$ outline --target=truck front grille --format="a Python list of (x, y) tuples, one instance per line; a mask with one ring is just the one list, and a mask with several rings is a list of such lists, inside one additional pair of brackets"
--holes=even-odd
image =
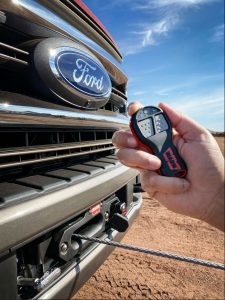
[(6, 130), (1, 129), (0, 136), (0, 179), (5, 179), (10, 176), (15, 176), (17, 177), (32, 172), (32, 174), (41, 172), (46, 169), (52, 169), (64, 166), (67, 166), (76, 161), (84, 161), (108, 155), (113, 153), (115, 148), (112, 144), (111, 139), (113, 133), (112, 131), (88, 130), (89, 131), (75, 129), (71, 130), (34, 130), (30, 129), (18, 131)]
[[(0, 4), (0, 112), (0, 181), (5, 181), (66, 167), (77, 162), (84, 162), (114, 154), (115, 148), (110, 140), (115, 129), (127, 127), (127, 118), (126, 113), (127, 101), (126, 92), (127, 78), (120, 68), (112, 59), (112, 51), (109, 51), (107, 44), (112, 48), (116, 48), (111, 39), (75, 2), (67, 0), (60, 0), (53, 3), (47, 1), (45, 6), (41, 1), (31, 0), (23, 0), (20, 5), (21, 11), (12, 4), (6, 5), (6, 1)], [(108, 73), (112, 84), (112, 92), (109, 100), (104, 106), (94, 110), (81, 109), (66, 102), (66, 95), (64, 101), (44, 89), (50, 87), (44, 85), (36, 74), (33, 55), (34, 50), (38, 43), (49, 38), (62, 39), (79, 43), (96, 57)], [(83, 31), (86, 39), (81, 35)]]

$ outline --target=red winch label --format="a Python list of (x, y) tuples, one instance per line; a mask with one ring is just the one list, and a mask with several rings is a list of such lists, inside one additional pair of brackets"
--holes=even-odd
[(166, 162), (167, 162), (168, 167), (172, 170), (177, 170), (181, 169), (181, 168), (177, 160), (177, 159), (172, 150), (170, 146), (163, 154), (163, 158), (164, 157)]
[(101, 209), (101, 204), (100, 203), (96, 205), (89, 209), (89, 213), (94, 216), (94, 215), (98, 215), (96, 214), (100, 213)]

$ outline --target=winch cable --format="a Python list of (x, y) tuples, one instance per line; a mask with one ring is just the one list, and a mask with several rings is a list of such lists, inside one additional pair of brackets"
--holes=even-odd
[(162, 257), (176, 260), (186, 262), (213, 268), (223, 270), (225, 270), (225, 265), (223, 264), (211, 261), (194, 258), (180, 255), (168, 252), (166, 252), (158, 250), (148, 249), (149, 248), (135, 246), (123, 243), (121, 243), (109, 240), (102, 240), (98, 238), (90, 237), (84, 235), (76, 234), (74, 232), (73, 237), (89, 241), (116, 247), (134, 251), (138, 252), (142, 252), (144, 253)]

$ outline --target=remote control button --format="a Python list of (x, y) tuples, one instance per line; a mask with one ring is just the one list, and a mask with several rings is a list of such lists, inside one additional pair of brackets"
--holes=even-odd
[(163, 115), (164, 114), (159, 114), (155, 116), (155, 120), (156, 132), (159, 133), (168, 129), (169, 127), (165, 118)]
[(145, 138), (149, 138), (147, 137), (154, 135), (154, 133), (153, 122), (151, 118), (147, 118), (149, 119), (146, 119), (142, 121), (138, 122), (138, 125), (141, 132)]

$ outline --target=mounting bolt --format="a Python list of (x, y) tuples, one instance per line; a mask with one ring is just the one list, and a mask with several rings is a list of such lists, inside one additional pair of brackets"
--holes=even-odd
[(107, 212), (106, 211), (104, 215), (105, 221), (108, 221), (109, 219), (109, 213)]
[(60, 246), (60, 250), (62, 254), (63, 252), (63, 254), (67, 252), (68, 248), (68, 244), (66, 243), (62, 243)]

